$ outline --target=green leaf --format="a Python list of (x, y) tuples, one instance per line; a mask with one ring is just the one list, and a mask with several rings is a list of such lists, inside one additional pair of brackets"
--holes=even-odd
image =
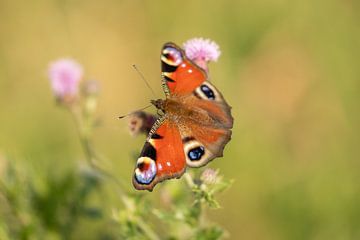
[(201, 229), (196, 232), (194, 237), (193, 240), (217, 240), (221, 238), (224, 232), (221, 228), (217, 226), (213, 226), (213, 227), (202, 229)]

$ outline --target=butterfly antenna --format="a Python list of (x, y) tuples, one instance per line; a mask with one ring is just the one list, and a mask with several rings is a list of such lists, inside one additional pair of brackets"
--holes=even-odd
[(137, 72), (140, 76), (147, 86), (151, 91), (154, 97), (156, 97), (156, 95), (154, 91), (149, 84), (142, 73), (141, 72), (137, 67), (135, 64), (132, 65), (133, 67)]
[(129, 116), (138, 111), (141, 111), (146, 109), (152, 106), (152, 104), (149, 105), (140, 109), (136, 110), (124, 115), (117, 117), (120, 119), (122, 119)]

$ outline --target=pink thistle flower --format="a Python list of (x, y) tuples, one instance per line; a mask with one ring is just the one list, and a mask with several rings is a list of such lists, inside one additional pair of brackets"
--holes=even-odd
[(59, 59), (59, 60), (52, 62), (49, 67), (48, 74), (53, 92), (57, 99), (62, 100), (70, 100), (75, 98), (78, 94), (79, 82), (83, 76), (83, 71), (82, 67), (79, 63), (74, 60), (70, 59)]
[(208, 71), (207, 63), (211, 61), (212, 61), (216, 62), (219, 57), (221, 53), (219, 47), (215, 42), (210, 40), (211, 39), (198, 38), (194, 38), (187, 41), (183, 44), (185, 51), (186, 56), (191, 60), (193, 61), (202, 68), (207, 71)]

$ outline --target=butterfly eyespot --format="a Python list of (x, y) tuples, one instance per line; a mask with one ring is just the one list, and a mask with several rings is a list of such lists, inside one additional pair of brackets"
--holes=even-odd
[(211, 83), (207, 81), (206, 81), (194, 90), (194, 96), (200, 99), (205, 100), (212, 100), (218, 102), (222, 102), (222, 98), (221, 95)]
[(176, 49), (172, 47), (168, 47), (164, 49), (163, 48), (162, 57), (161, 55), (161, 60), (165, 63), (172, 66), (176, 66), (180, 65), (183, 60), (183, 58), (181, 52)]
[(194, 148), (190, 150), (189, 150), (188, 154), (188, 158), (192, 161), (196, 161), (201, 159), (205, 152), (205, 151), (204, 147), (200, 146)]
[(212, 99), (213, 100), (215, 99), (215, 95), (213, 91), (214, 90), (212, 90), (206, 85), (204, 84), (200, 86), (200, 88), (202, 92), (208, 99)]
[(143, 184), (150, 184), (153, 180), (155, 177), (157, 172), (156, 165), (155, 161), (147, 157), (140, 157), (137, 162), (137, 167), (135, 170), (135, 178), (138, 183)]

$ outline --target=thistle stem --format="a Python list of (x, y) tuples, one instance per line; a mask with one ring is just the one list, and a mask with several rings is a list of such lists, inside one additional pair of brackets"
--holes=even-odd
[(138, 225), (148, 238), (152, 240), (160, 240), (159, 236), (157, 236), (157, 234), (153, 231), (149, 225), (144, 222), (142, 218), (139, 218), (137, 219)]
[[(77, 106), (68, 107), (73, 117), (79, 137), (82, 148), (89, 166), (102, 174), (107, 177), (115, 181), (116, 184), (120, 186), (118, 189), (120, 195), (124, 194), (123, 190), (124, 186), (123, 182), (119, 181), (119, 179), (114, 176), (98, 166), (96, 163), (96, 161), (98, 158), (90, 141), (91, 129), (87, 124), (92, 119), (85, 119), (81, 113), (81, 109)], [(136, 221), (138, 224), (138, 226), (150, 240), (160, 240), (160, 238), (144, 220), (140, 217), (136, 217)], [(121, 198), (125, 206), (127, 206), (127, 202), (126, 202), (125, 198)], [(88, 118), (92, 116), (84, 116)]]
[(186, 173), (188, 172), (184, 173), (183, 177), (185, 180), (188, 186), (191, 188), (195, 187), (196, 185), (193, 180), (192, 176), (188, 173)]
[(75, 123), (81, 146), (84, 152), (85, 156), (87, 162), (91, 168), (97, 171), (101, 174), (113, 180), (116, 184), (120, 186), (119, 190), (122, 194), (122, 190), (124, 187), (124, 183), (105, 170), (100, 167), (96, 163), (98, 158), (91, 143), (89, 136), (90, 134), (90, 130), (86, 128), (86, 125), (83, 118), (81, 114), (81, 109), (80, 109), (76, 106), (71, 106), (73, 107), (69, 107), (70, 112), (73, 117)]

